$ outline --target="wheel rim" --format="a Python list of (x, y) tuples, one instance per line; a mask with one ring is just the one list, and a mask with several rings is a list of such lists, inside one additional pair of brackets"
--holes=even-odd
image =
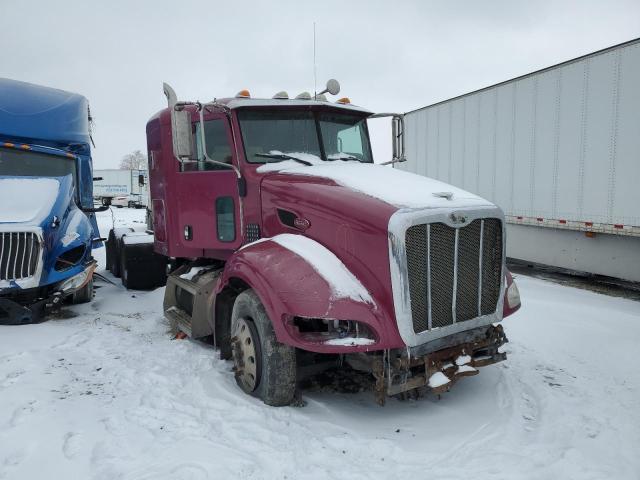
[(234, 337), (234, 355), (236, 375), (242, 386), (245, 391), (250, 392), (254, 391), (259, 381), (259, 369), (256, 343), (257, 335), (252, 323), (244, 318), (238, 320)]

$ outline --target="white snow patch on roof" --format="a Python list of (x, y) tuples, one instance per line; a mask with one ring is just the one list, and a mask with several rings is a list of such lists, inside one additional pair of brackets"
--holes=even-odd
[(15, 223), (22, 223), (27, 222), (38, 224), (42, 222), (50, 212), (56, 199), (60, 185), (58, 180), (53, 178), (1, 178), (0, 183), (0, 222)]
[(305, 259), (328, 283), (333, 293), (335, 298), (348, 298), (373, 304), (371, 296), (363, 285), (331, 251), (319, 243), (302, 235), (292, 234), (279, 234), (270, 239)]
[[(419, 175), (392, 168), (388, 166), (352, 161), (313, 161), (311, 166), (302, 165), (292, 159), (275, 163), (268, 163), (257, 168), (258, 173), (279, 172), (290, 174), (314, 176), (331, 179), (338, 184), (381, 200), (398, 207), (422, 208), (427, 207), (460, 207), (474, 205), (492, 205), (491, 203), (471, 193), (445, 183)], [(453, 193), (451, 200), (433, 195), (441, 192), (449, 192)]]

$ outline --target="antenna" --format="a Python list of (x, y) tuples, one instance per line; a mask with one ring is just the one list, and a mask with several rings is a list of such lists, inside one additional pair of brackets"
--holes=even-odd
[(314, 86), (314, 99), (317, 94), (317, 85), (316, 64), (316, 22), (313, 22), (313, 64)]

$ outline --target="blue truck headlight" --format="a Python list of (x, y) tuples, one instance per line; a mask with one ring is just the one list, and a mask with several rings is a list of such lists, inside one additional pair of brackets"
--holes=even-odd
[(89, 275), (89, 268), (83, 271), (66, 280), (61, 284), (60, 289), (63, 293), (71, 292), (76, 290), (81, 287), (87, 282)]

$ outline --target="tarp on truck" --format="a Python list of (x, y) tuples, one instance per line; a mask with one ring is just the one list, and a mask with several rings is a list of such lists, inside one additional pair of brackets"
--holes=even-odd
[(18, 139), (36, 139), (54, 144), (82, 143), (88, 145), (90, 141), (89, 132), (89, 108), (87, 99), (81, 95), (51, 88), (4, 78), (0, 78), (0, 131), (4, 137)]

